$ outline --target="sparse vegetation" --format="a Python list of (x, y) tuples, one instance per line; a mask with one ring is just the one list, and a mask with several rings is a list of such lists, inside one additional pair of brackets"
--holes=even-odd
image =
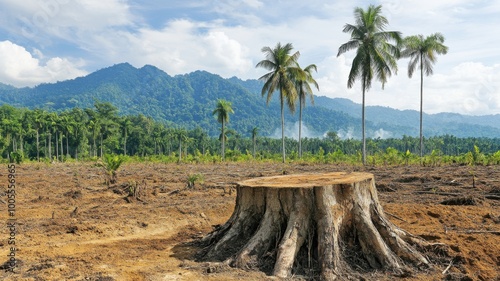
[(187, 182), (186, 187), (190, 189), (194, 189), (196, 184), (203, 184), (204, 178), (202, 174), (189, 174), (187, 178)]
[(125, 158), (119, 155), (117, 155), (105, 154), (102, 160), (103, 161), (98, 164), (105, 169), (107, 176), (106, 183), (107, 185), (114, 184), (116, 183), (117, 179), (117, 171), (121, 165), (125, 160)]

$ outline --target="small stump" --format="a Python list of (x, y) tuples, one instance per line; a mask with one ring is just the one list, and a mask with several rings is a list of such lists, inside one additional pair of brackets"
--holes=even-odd
[(238, 182), (235, 210), (228, 221), (203, 238), (201, 242), (207, 245), (199, 254), (199, 260), (221, 262), (240, 268), (266, 268), (266, 264), (273, 264), (272, 275), (284, 278), (308, 269), (319, 271), (321, 280), (333, 280), (338, 277), (352, 275), (359, 271), (374, 269), (383, 269), (399, 274), (411, 272), (413, 267), (430, 267), (430, 262), (410, 245), (423, 242), (393, 224), (386, 218), (378, 199), (373, 175), (368, 173), (338, 173), (289, 175), (257, 178)]

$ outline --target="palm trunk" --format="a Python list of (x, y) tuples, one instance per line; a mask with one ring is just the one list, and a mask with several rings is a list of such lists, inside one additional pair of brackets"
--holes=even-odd
[(366, 147), (365, 128), (365, 94), (366, 84), (364, 80), (363, 79), (362, 92), (362, 140), (363, 144), (362, 151), (362, 159), (363, 165), (366, 165)]
[(421, 53), (420, 62), (421, 78), (420, 97), (420, 158), (421, 166), (423, 163), (423, 63), (422, 58), (423, 60), (423, 56)]
[(23, 143), (24, 141), (23, 142), (23, 137), (24, 136), (20, 135), (20, 150), (22, 155), (24, 151)]
[(301, 136), (302, 118), (302, 103), (299, 99), (299, 158), (302, 158), (302, 151)]
[(60, 153), (61, 163), (63, 160), (64, 153), (63, 146), (63, 135), (61, 132), (60, 137)]
[(103, 136), (101, 133), (100, 138), (100, 156), (102, 159), (103, 153)]
[(66, 138), (66, 154), (68, 159), (70, 157), (69, 148), (69, 138), (68, 136), (69, 136), (69, 132), (68, 131), (68, 135)]
[(96, 142), (96, 138), (94, 135), (93, 140), (93, 153), (94, 155), (92, 156), (97, 157), (97, 153)]
[(225, 159), (225, 132), (224, 119), (222, 119), (222, 127), (221, 144), (221, 151), (222, 161), (226, 160)]
[(58, 135), (57, 131), (56, 130), (55, 143), (56, 157), (56, 161), (60, 160), (59, 159), (59, 150)]
[(74, 136), (76, 141), (75, 150), (74, 156), (75, 160), (78, 160), (78, 148), (80, 141), (79, 142), (78, 130), (79, 129), (75, 128), (75, 132)]
[(125, 128), (124, 141), (124, 145), (123, 147), (125, 157), (127, 154), (126, 144), (127, 142), (127, 132)]
[(51, 147), (51, 133), (49, 133), (48, 136), (49, 141), (48, 142), (48, 155), (50, 160), (52, 160), (52, 156), (51, 152), (52, 154)]
[(285, 146), (285, 142), (284, 125), (285, 127), (284, 120), (284, 99), (282, 91), (280, 91), (280, 95), (281, 111), (281, 118), (282, 136), (282, 162), (285, 163), (286, 157)]
[(38, 163), (40, 161), (39, 150), (39, 131), (37, 128), (36, 133), (36, 141), (37, 155), (37, 159)]
[(253, 157), (255, 160), (256, 152), (256, 136), (254, 135), (252, 136), (253, 146)]
[(180, 138), (179, 141), (179, 163), (182, 159), (182, 142)]

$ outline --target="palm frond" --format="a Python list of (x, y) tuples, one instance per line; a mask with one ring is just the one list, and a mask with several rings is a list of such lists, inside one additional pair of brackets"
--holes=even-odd
[(345, 43), (340, 46), (337, 55), (337, 57), (346, 52), (354, 49), (359, 48), (360, 44), (361, 43), (357, 40), (352, 40)]
[(257, 63), (256, 67), (260, 67), (264, 68), (268, 70), (271, 70), (275, 68), (275, 63), (273, 61), (267, 60), (263, 60), (258, 63)]
[(413, 57), (412, 57), (409, 62), (408, 67), (408, 75), (411, 79), (416, 68), (420, 61), (420, 55), (418, 55)]

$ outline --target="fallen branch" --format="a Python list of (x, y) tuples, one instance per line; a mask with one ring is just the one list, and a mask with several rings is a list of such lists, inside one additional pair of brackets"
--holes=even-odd
[(453, 258), (450, 262), (450, 263), (445, 269), (442, 273), (443, 275), (446, 274), (446, 273), (451, 267), (453, 263)]
[(175, 189), (177, 190), (174, 190), (168, 193), (167, 195), (171, 195), (176, 194), (180, 192), (180, 189)]
[(485, 198), (493, 200), (500, 200), (500, 196), (494, 195), (486, 195)]

